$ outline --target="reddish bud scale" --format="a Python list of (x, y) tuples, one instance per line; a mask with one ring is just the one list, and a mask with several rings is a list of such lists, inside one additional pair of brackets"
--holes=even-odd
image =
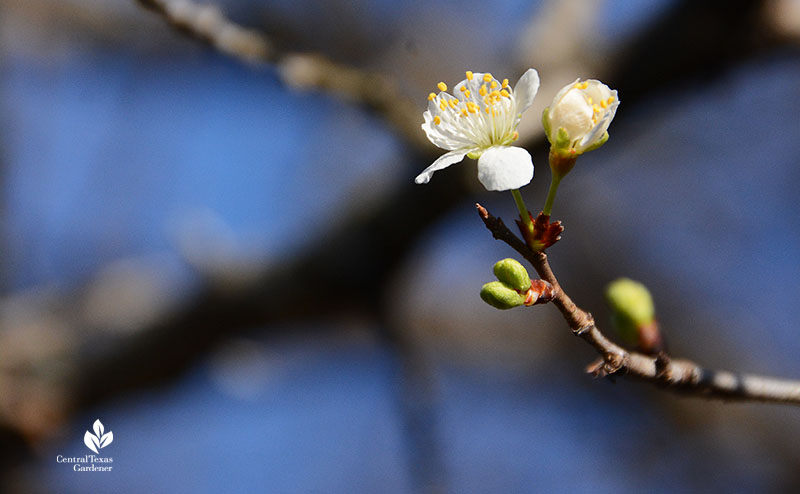
[(555, 298), (555, 289), (551, 284), (541, 279), (531, 280), (531, 286), (525, 294), (526, 298), (524, 304), (526, 306), (530, 306), (542, 303), (547, 303), (551, 301)]
[(650, 355), (656, 355), (665, 350), (664, 343), (657, 321), (653, 320), (650, 324), (638, 327), (638, 342), (637, 349), (643, 353)]
[(529, 230), (520, 220), (515, 220), (525, 241), (530, 248), (537, 252), (542, 252), (546, 249), (554, 244), (561, 239), (560, 235), (564, 230), (561, 221), (549, 222), (550, 216), (540, 213), (535, 219), (529, 212), (533, 225), (533, 231)]

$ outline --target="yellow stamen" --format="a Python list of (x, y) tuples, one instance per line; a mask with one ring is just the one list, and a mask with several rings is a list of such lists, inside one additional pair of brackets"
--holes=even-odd
[(605, 100), (601, 100), (600, 105), (601, 107), (605, 109), (608, 108), (608, 102)]
[(451, 99), (448, 104), (449, 104), (450, 107), (454, 109), (458, 106), (458, 103), (456, 99)]
[(431, 101), (434, 99), (435, 99), (436, 95), (434, 93), (430, 93), (428, 96), (428, 100)]
[(447, 89), (447, 85), (443, 82), (439, 82), (437, 85), (438, 89), (441, 91), (446, 91)]
[(593, 102), (592, 98), (587, 96), (586, 99), (588, 104), (591, 105), (593, 104)]
[(497, 81), (491, 81), (490, 88), (493, 89), (497, 88), (498, 84)]
[(582, 90), (587, 88), (588, 86), (588, 82), (586, 81), (582, 82), (579, 82), (577, 83), (573, 86), (574, 88)]
[(492, 81), (493, 77), (492, 77), (491, 73), (486, 73), (485, 75), (484, 73), (483, 80), (484, 82), (488, 82)]
[(468, 112), (466, 109), (462, 109), (461, 111), (461, 115), (462, 117), (467, 116)]
[(466, 76), (467, 80), (472, 81), (474, 77), (474, 75), (472, 71), (466, 71)]
[(510, 97), (510, 93), (506, 90), (504, 89), (500, 91), (500, 95), (504, 97)]
[(611, 97), (609, 97), (607, 101), (609, 103), (607, 104), (611, 104), (615, 99), (613, 96)]
[(487, 91), (486, 86), (485, 84), (481, 86), (479, 90), (479, 94), (482, 96), (486, 96), (487, 95)]
[(594, 104), (593, 107), (593, 111), (597, 113), (601, 113), (602, 111), (600, 107), (596, 104)]
[(471, 97), (471, 91), (467, 90), (464, 94), (467, 98)]
[(441, 123), (441, 119), (438, 115), (436, 116), (433, 118), (434, 124), (439, 125)]
[(447, 108), (447, 102), (444, 100), (442, 100), (439, 106), (441, 111), (445, 111)]
[(507, 78), (503, 80), (502, 83), (501, 87), (505, 89), (506, 88), (507, 88), (509, 84), (509, 80)]

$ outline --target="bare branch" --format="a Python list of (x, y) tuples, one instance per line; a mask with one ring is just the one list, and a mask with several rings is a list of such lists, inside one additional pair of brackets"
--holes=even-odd
[(595, 348), (602, 358), (602, 362), (589, 367), (590, 371), (596, 375), (616, 374), (629, 376), (653, 383), (673, 391), (722, 399), (746, 401), (759, 401), (800, 405), (800, 381), (780, 379), (706, 369), (688, 360), (671, 360), (664, 354), (655, 357), (627, 350), (612, 342), (599, 330), (591, 314), (579, 308), (566, 293), (560, 285), (549, 264), (547, 256), (544, 252), (534, 252), (506, 227), (502, 220), (493, 216), (478, 203), (477, 210), (487, 229), (498, 239), (509, 245), (531, 263), (541, 278), (553, 285), (557, 293), (552, 302), (559, 310), (573, 332)]

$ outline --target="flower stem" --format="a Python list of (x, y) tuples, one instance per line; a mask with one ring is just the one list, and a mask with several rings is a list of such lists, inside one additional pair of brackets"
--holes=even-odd
[(556, 193), (562, 177), (558, 177), (555, 175), (553, 175), (550, 186), (549, 190), (543, 210), (543, 214), (549, 216), (551, 215), (552, 207), (555, 199)]
[(530, 215), (522, 197), (518, 189), (512, 189), (511, 191), (520, 214), (520, 216), (527, 229), (532, 232), (534, 228)]

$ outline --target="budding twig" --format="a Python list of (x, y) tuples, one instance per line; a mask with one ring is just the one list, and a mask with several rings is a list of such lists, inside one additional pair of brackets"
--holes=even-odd
[(597, 376), (617, 374), (628, 376), (656, 384), (672, 391), (712, 398), (745, 401), (757, 401), (800, 405), (800, 381), (782, 379), (706, 369), (689, 360), (670, 359), (665, 353), (653, 356), (627, 350), (609, 340), (596, 325), (591, 314), (578, 307), (561, 287), (548, 262), (547, 254), (533, 251), (506, 227), (502, 220), (493, 216), (478, 203), (477, 210), (486, 227), (495, 238), (506, 243), (531, 263), (541, 278), (551, 284), (555, 293), (552, 302), (559, 310), (573, 332), (595, 348), (603, 359), (590, 365), (586, 370)]

